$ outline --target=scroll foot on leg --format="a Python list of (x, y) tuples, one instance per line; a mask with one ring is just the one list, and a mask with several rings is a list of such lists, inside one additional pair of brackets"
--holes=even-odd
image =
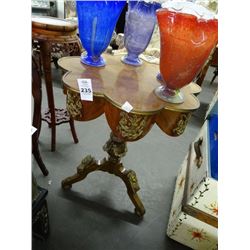
[(98, 169), (99, 167), (96, 162), (96, 161), (92, 156), (88, 155), (83, 159), (81, 163), (77, 168), (77, 172), (75, 175), (68, 177), (63, 180), (61, 184), (63, 189), (70, 189), (72, 186), (72, 184), (80, 181), (84, 179), (89, 173), (94, 171)]
[(131, 200), (135, 207), (135, 212), (138, 216), (142, 217), (145, 213), (145, 209), (137, 193), (140, 189), (136, 175), (136, 173), (132, 170), (124, 170), (126, 171), (122, 171), (120, 176), (123, 180), (127, 188), (127, 192)]
[(68, 190), (72, 188), (72, 185), (71, 184), (67, 184), (67, 181), (69, 180), (65, 179), (64, 179), (61, 184), (63, 189), (66, 190)]

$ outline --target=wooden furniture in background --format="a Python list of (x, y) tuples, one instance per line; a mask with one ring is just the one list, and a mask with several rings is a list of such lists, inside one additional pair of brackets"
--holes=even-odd
[(74, 121), (70, 117), (67, 111), (63, 109), (56, 109), (54, 102), (52, 79), (51, 68), (51, 52), (56, 50), (57, 47), (66, 54), (71, 55), (81, 55), (81, 47), (79, 39), (76, 33), (77, 25), (74, 23), (61, 19), (49, 17), (38, 17), (32, 16), (32, 38), (34, 43), (38, 43), (40, 51), (42, 64), (46, 87), (48, 102), (48, 109), (42, 117), (42, 120), (46, 121), (51, 128), (52, 133), (51, 142), (51, 151), (55, 151), (56, 145), (56, 125), (69, 122), (73, 138), (75, 143), (79, 142), (74, 127)]
[(34, 101), (33, 119), (32, 126), (36, 128), (37, 130), (33, 133), (32, 138), (32, 152), (44, 176), (47, 176), (49, 172), (48, 171), (41, 157), (38, 145), (38, 141), (40, 132), (41, 124), (41, 107), (42, 99), (41, 80), (39, 68), (39, 65), (35, 56), (32, 56), (32, 93)]
[(215, 68), (213, 73), (214, 75), (210, 83), (211, 84), (213, 83), (215, 79), (218, 75), (218, 48), (217, 46), (213, 54), (210, 64), (210, 66)]
[[(145, 62), (141, 67), (135, 67), (124, 64), (120, 61), (120, 56), (115, 56), (104, 54), (104, 57), (107, 63), (105, 67), (96, 68), (81, 64), (79, 57), (67, 57), (59, 59), (58, 63), (60, 67), (68, 72), (63, 76), (64, 90), (67, 108), (73, 119), (80, 121), (88, 121), (96, 118), (105, 113), (108, 124), (112, 131), (109, 139), (103, 148), (108, 153), (108, 157), (98, 161), (89, 155), (85, 157), (77, 168), (77, 173), (63, 180), (62, 185), (63, 189), (71, 188), (73, 183), (83, 180), (90, 172), (101, 170), (115, 175), (121, 178), (126, 185), (128, 194), (135, 207), (135, 213), (141, 216), (145, 213), (144, 207), (137, 193), (140, 188), (137, 180), (136, 173), (132, 170), (126, 170), (122, 163), (121, 159), (127, 152), (126, 142), (139, 140), (146, 135), (155, 123), (160, 127), (162, 131), (171, 136), (180, 136), (184, 131), (192, 112), (200, 106), (199, 101), (193, 94), (201, 91), (200, 87), (193, 83), (183, 88), (185, 99), (184, 103), (178, 105), (167, 103), (158, 98), (154, 93), (154, 89), (161, 84), (157, 81), (156, 76), (159, 70), (159, 66)], [(93, 101), (81, 101), (77, 82), (78, 78), (89, 78), (92, 80), (93, 93)], [(133, 110), (129, 113), (120, 108), (127, 101), (133, 106)]]
[(199, 86), (201, 86), (204, 80), (208, 70), (210, 66), (215, 68), (214, 73), (214, 75), (210, 83), (211, 84), (212, 84), (218, 74), (218, 45), (213, 51), (212, 53), (205, 64), (200, 72), (197, 77), (195, 81)]

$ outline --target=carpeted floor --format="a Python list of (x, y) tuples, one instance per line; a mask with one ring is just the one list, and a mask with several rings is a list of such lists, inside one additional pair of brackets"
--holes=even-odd
[[(193, 115), (183, 135), (174, 139), (166, 135), (155, 125), (147, 135), (141, 140), (127, 144), (129, 150), (123, 160), (124, 166), (135, 170), (141, 188), (138, 193), (147, 211), (142, 220), (134, 214), (134, 207), (127, 195), (126, 188), (119, 178), (103, 172), (95, 172), (87, 176), (85, 180), (73, 185), (72, 190), (64, 191), (61, 187), (61, 180), (75, 173), (76, 169), (82, 158), (89, 154), (99, 159), (106, 157), (106, 153), (101, 149), (109, 137), (110, 131), (104, 116), (89, 122), (74, 122), (79, 140), (79, 144), (74, 144), (68, 123), (57, 126), (56, 152), (50, 152), (50, 138), (51, 134), (47, 124), (43, 122), (39, 142), (40, 151), (44, 162), (49, 171), (49, 175), (44, 178), (35, 160), (32, 161), (32, 171), (39, 185), (48, 190), (47, 200), (48, 204), (50, 225), (50, 234), (48, 239), (44, 241), (32, 238), (32, 250), (156, 250), (183, 250), (188, 248), (166, 237), (166, 230), (176, 176), (190, 144), (197, 135), (203, 123), (206, 110), (217, 88), (217, 79), (211, 86), (209, 82), (212, 78), (213, 69), (210, 69), (202, 86), (203, 90), (198, 97), (201, 102), (201, 107)], [(56, 107), (65, 107), (65, 97), (63, 93), (60, 79), (62, 71), (53, 69), (54, 87), (54, 92)], [(47, 108), (46, 91), (43, 83), (43, 108)]]

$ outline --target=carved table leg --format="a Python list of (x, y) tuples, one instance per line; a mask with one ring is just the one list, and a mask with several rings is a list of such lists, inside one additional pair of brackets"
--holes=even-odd
[(51, 146), (51, 151), (55, 151), (56, 136), (55, 111), (54, 99), (53, 92), (52, 80), (51, 69), (51, 54), (50, 47), (51, 47), (50, 43), (45, 41), (41, 41), (40, 43), (41, 47), (42, 64), (43, 64), (44, 75), (46, 86), (48, 102), (48, 104), (51, 116), (51, 127), (52, 131)]
[(96, 161), (92, 156), (89, 155), (85, 157), (77, 168), (77, 173), (74, 175), (63, 180), (61, 184), (62, 184), (62, 188), (66, 189), (70, 189), (72, 186), (72, 184), (78, 182), (82, 180), (91, 172), (98, 170), (99, 165), (98, 165)]
[(70, 117), (69, 123), (70, 125), (71, 131), (73, 138), (74, 142), (77, 143), (79, 142), (77, 135), (75, 130), (74, 121), (72, 117)]
[(145, 209), (137, 193), (140, 189), (136, 175), (136, 173), (132, 170), (126, 170), (123, 165), (120, 161), (122, 157), (126, 154), (127, 150), (126, 143), (122, 141), (117, 138), (111, 133), (110, 138), (104, 146), (104, 150), (109, 154), (108, 160), (106, 158), (101, 161), (96, 161), (93, 157), (89, 155), (84, 158), (81, 163), (77, 168), (77, 173), (70, 177), (68, 177), (62, 181), (62, 187), (65, 189), (71, 188), (73, 183), (78, 182), (82, 180), (90, 173), (98, 170), (110, 173), (115, 175), (121, 178), (125, 184), (127, 188), (127, 192), (129, 196), (135, 207), (135, 211), (138, 216), (143, 216), (145, 212)]
[(33, 143), (32, 146), (32, 152), (37, 162), (37, 163), (41, 170), (44, 176), (47, 176), (49, 173), (41, 157), (40, 152), (38, 148), (38, 143), (36, 142), (37, 143)]

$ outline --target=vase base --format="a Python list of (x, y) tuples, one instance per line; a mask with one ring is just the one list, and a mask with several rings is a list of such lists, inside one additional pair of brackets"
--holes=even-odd
[(102, 67), (106, 65), (106, 63), (102, 56), (99, 57), (95, 59), (93, 59), (93, 57), (86, 55), (82, 55), (80, 61), (84, 64), (88, 65), (89, 66), (98, 67)]
[(126, 55), (122, 57), (121, 60), (123, 63), (134, 66), (141, 66), (142, 64), (142, 62), (139, 58), (131, 59)]
[(182, 90), (170, 90), (165, 86), (158, 86), (154, 91), (155, 95), (164, 101), (171, 103), (178, 104), (180, 104), (184, 102), (184, 94), (180, 91)]

